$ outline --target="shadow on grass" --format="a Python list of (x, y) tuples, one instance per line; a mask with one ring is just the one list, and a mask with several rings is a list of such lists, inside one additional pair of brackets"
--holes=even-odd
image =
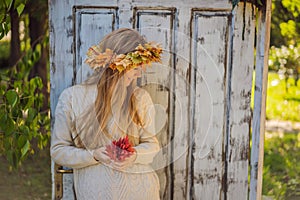
[(285, 96), (284, 100), (291, 101), (295, 101), (300, 103), (300, 97), (290, 96), (286, 97)]

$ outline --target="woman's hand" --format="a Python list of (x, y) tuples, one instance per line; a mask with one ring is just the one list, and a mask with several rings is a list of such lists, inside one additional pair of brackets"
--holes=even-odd
[(135, 160), (136, 160), (137, 154), (136, 151), (134, 151), (131, 156), (130, 156), (124, 159), (126, 160), (120, 161), (115, 161), (112, 163), (112, 167), (113, 167), (118, 170), (122, 170), (133, 165)]
[(111, 167), (116, 169), (118, 170), (122, 170), (128, 167), (133, 165), (135, 160), (136, 160), (137, 154), (135, 150), (132, 154), (133, 155), (131, 155), (123, 160), (124, 161), (115, 161), (110, 158), (107, 154), (106, 149), (106, 147), (101, 147), (93, 151), (93, 155), (95, 159), (96, 160), (101, 163), (107, 165), (111, 166)]
[(110, 162), (112, 162), (110, 158), (106, 153), (106, 147), (101, 147), (93, 151), (93, 153), (94, 159), (103, 164), (108, 164), (108, 165), (112, 163)]

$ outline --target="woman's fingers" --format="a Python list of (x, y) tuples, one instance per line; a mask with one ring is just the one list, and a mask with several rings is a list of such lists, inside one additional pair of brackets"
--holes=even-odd
[(110, 161), (110, 157), (106, 154), (105, 149), (106, 148), (102, 148), (102, 147), (98, 149), (97, 148), (94, 152), (94, 155), (93, 155), (96, 159), (97, 160), (100, 162), (105, 163), (109, 163)]
[(122, 161), (117, 161), (113, 162), (113, 166), (117, 168), (118, 169), (123, 169), (125, 168), (133, 165), (135, 158), (135, 156), (133, 155), (129, 157)]
[(96, 149), (94, 152), (94, 157), (102, 163), (106, 165), (108, 165), (116, 169), (121, 170), (128, 167), (133, 165), (136, 158), (137, 156), (135, 151), (131, 156), (130, 156), (126, 158), (122, 161), (116, 161), (110, 158), (107, 153), (105, 147), (103, 147)]

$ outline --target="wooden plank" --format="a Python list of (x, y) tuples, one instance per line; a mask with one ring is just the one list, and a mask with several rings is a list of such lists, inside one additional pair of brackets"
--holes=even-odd
[(154, 64), (143, 73), (142, 77), (139, 81), (140, 86), (147, 90), (151, 96), (156, 108), (156, 125), (157, 137), (160, 142), (161, 150), (152, 163), (153, 168), (155, 169), (159, 177), (160, 185), (160, 195), (162, 198), (169, 199), (171, 194), (170, 193), (171, 180), (169, 164), (170, 164), (170, 154), (172, 154), (172, 145), (170, 145), (170, 139), (172, 136), (173, 130), (171, 124), (173, 123), (174, 113), (170, 111), (173, 107), (174, 102), (172, 96), (174, 92), (172, 88), (174, 77), (173, 78), (174, 65), (175, 67), (172, 51), (173, 53), (174, 44), (173, 40), (174, 36), (173, 25), (175, 22), (175, 9), (171, 8), (159, 8), (161, 9), (146, 7), (134, 7), (133, 24), (134, 28), (137, 28), (141, 34), (146, 37), (147, 41), (155, 41), (161, 43), (164, 53), (162, 59), (162, 64)]
[(63, 89), (72, 85), (73, 73), (73, 57), (72, 53), (73, 49), (72, 45), (74, 32), (73, 31), (73, 22), (72, 11), (71, 7), (64, 2), (58, 1), (50, 1), (50, 15), (49, 13), (50, 21), (50, 81), (51, 85), (50, 90), (50, 95), (52, 120), (54, 117), (54, 113), (58, 98)]
[(262, 198), (262, 187), (263, 165), (264, 143), (264, 135), (266, 111), (267, 76), (268, 74), (268, 54), (269, 50), (270, 36), (271, 4), (272, 4), (271, 0), (268, 0), (264, 6), (258, 11), (258, 19), (256, 57), (255, 89), (253, 118), (252, 133), (251, 165), (250, 190), (250, 200), (258, 199), (258, 200)]
[(74, 36), (76, 49), (75, 52), (75, 63), (76, 63), (74, 75), (76, 78), (76, 84), (83, 82), (93, 72), (88, 65), (84, 63), (86, 56), (87, 51), (90, 46), (98, 44), (102, 39), (106, 35), (119, 27), (119, 20), (118, 16), (117, 7), (78, 6), (74, 6), (73, 9), (74, 22), (75, 26), (75, 38)]
[[(62, 1), (49, 1), (50, 11), (49, 18), (50, 28), (50, 93), (50, 100), (51, 119), (52, 126), (55, 119), (54, 117), (54, 113), (58, 98), (63, 89), (72, 85), (74, 71), (73, 54), (72, 56), (73, 46), (72, 48), (74, 31), (73, 30), (72, 10), (66, 2)], [(64, 175), (62, 181), (66, 183), (63, 188), (63, 193), (67, 199), (74, 199), (73, 192), (69, 192), (72, 188), (72, 175)], [(55, 175), (55, 169), (53, 161), (51, 164), (52, 179), (53, 181), (52, 187), (53, 191), (52, 195), (52, 199), (55, 199), (55, 183), (54, 179)]]
[(227, 62), (227, 47), (229, 40), (230, 12), (216, 11), (207, 12), (194, 10), (193, 14), (192, 31), (192, 64), (193, 70), (191, 76), (195, 78), (191, 82), (191, 87), (195, 88), (194, 94), (191, 92), (191, 104), (194, 105), (194, 113), (192, 116), (192, 129), (194, 141), (192, 159), (193, 171), (192, 178), (193, 176), (191, 199), (219, 199), (222, 194), (221, 189), (222, 184), (223, 162), (223, 138), (225, 135), (224, 125), (226, 121), (226, 107), (225, 103), (226, 91), (225, 83), (230, 80), (226, 79)]
[(189, 27), (191, 16), (191, 9), (187, 6), (177, 6), (177, 14), (178, 22), (174, 25), (175, 35), (175, 48), (174, 50), (175, 58), (174, 83), (174, 99), (175, 105), (173, 110), (174, 114), (173, 123), (173, 137), (171, 142), (173, 149), (171, 168), (171, 172), (170, 177), (172, 180), (171, 194), (172, 193), (171, 199), (186, 199), (189, 189), (189, 184), (188, 170), (191, 166), (188, 160), (188, 152), (190, 140), (189, 135), (189, 102), (190, 80), (189, 76), (190, 66), (190, 31)]
[(227, 137), (225, 143), (226, 159), (224, 175), (224, 186), (223, 184), (224, 199), (247, 199), (248, 189), (248, 167), (249, 145), (249, 141), (251, 117), (250, 104), (251, 98), (253, 63), (254, 42), (255, 28), (255, 22), (254, 7), (248, 3), (240, 3), (233, 12), (233, 23), (231, 32), (233, 37), (231, 55), (232, 68), (228, 75), (231, 79), (230, 92), (228, 92), (228, 100), (229, 108), (228, 112)]

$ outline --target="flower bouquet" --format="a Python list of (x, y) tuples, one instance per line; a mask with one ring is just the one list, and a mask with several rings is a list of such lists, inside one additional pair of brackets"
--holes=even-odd
[(112, 144), (106, 146), (106, 150), (107, 154), (112, 160), (117, 161), (122, 161), (126, 158), (131, 156), (134, 152), (135, 151), (133, 147), (133, 146), (129, 140), (127, 134), (126, 136), (117, 140), (112, 141)]

